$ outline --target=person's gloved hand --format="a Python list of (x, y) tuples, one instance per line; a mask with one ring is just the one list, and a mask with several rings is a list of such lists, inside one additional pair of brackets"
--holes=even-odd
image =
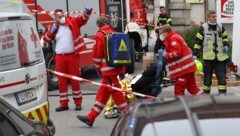
[(54, 34), (52, 33), (56, 32), (57, 28), (56, 24), (55, 26), (54, 24), (51, 28), (51, 33)]
[(195, 55), (192, 56), (194, 57), (192, 58), (197, 59), (197, 56)]
[(167, 50), (163, 50), (162, 55), (162, 57), (165, 57), (167, 52), (165, 51)]
[(100, 78), (102, 76), (101, 73), (102, 72), (97, 72), (97, 74)]
[(225, 53), (228, 53), (228, 46), (224, 46), (222, 50), (224, 54)]
[(92, 12), (92, 8), (88, 7), (85, 7), (85, 10), (86, 14), (90, 15)]
[(125, 73), (121, 73), (120, 75), (119, 73), (119, 79), (122, 80), (125, 78)]

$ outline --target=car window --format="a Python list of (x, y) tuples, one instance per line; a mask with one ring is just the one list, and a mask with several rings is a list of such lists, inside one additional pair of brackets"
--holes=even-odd
[(3, 116), (1, 112), (0, 115), (0, 136), (15, 136), (19, 135), (16, 130), (12, 125), (8, 119), (6, 119), (4, 115)]
[[(159, 122), (171, 120), (179, 120), (186, 119), (188, 118), (183, 106), (178, 100), (174, 99), (170, 101), (165, 103), (159, 104), (158, 102), (154, 103), (154, 102), (147, 104), (142, 104), (142, 105), (138, 107), (138, 111), (135, 114), (136, 118), (137, 117), (135, 125), (134, 134), (138, 135), (142, 135), (144, 132), (144, 135), (153, 133), (157, 130), (154, 129), (158, 129), (156, 125), (155, 127), (155, 122)], [(185, 127), (189, 127), (189, 125), (187, 122)], [(146, 129), (144, 131), (144, 128), (148, 128)]]
[[(168, 103), (165, 109), (165, 105), (161, 105), (157, 111), (153, 111), (157, 108), (152, 109), (151, 112), (153, 116), (154, 123), (150, 122), (146, 117), (151, 116), (146, 114), (144, 119), (139, 118), (138, 121), (141, 122), (141, 126), (139, 125), (138, 127), (142, 127), (141, 129), (137, 128), (137, 130), (142, 130), (141, 133), (136, 133), (143, 136), (148, 135), (153, 135), (155, 134), (165, 136), (172, 135), (170, 136), (179, 135), (189, 136), (193, 135), (193, 132), (197, 133), (201, 133), (205, 136), (211, 136), (216, 135), (220, 136), (225, 135), (235, 135), (233, 134), (239, 135), (240, 131), (237, 126), (240, 122), (240, 107), (239, 103), (233, 103), (229, 102), (225, 103), (214, 103), (210, 102), (205, 98), (206, 101), (202, 102), (200, 101), (196, 102), (189, 99), (184, 99), (189, 102), (188, 106), (191, 115), (196, 115), (196, 117), (192, 116), (192, 119), (186, 114), (188, 110), (179, 110), (184, 109), (181, 104), (175, 102), (173, 103)], [(192, 120), (194, 125), (195, 123), (196, 128), (193, 128), (191, 122)], [(171, 131), (168, 129), (171, 128)], [(144, 121), (145, 118), (145, 122)]]
[(19, 19), (15, 19), (8, 21), (4, 21), (0, 22), (0, 72), (3, 71), (25, 67), (37, 64), (43, 61), (43, 55), (38, 35), (35, 28), (32, 20), (20, 20), (20, 17)]
[(24, 133), (24, 134), (28, 134), (32, 132), (33, 130), (34, 132), (34, 127), (30, 125), (30, 124), (20, 117), (15, 113), (12, 111), (11, 110), (8, 114), (15, 122), (21, 129)]
[(30, 121), (23, 116), (20, 112), (16, 110), (10, 105), (4, 101), (5, 100), (0, 99), (0, 109), (4, 115), (8, 117), (10, 120), (14, 121), (14, 125), (15, 123), (21, 130), (25, 135), (31, 133), (35, 129), (32, 125)]
[(234, 103), (232, 104), (215, 104), (204, 106), (191, 108), (192, 111), (196, 113), (199, 119), (203, 119), (224, 118), (240, 118), (240, 104), (236, 103), (234, 105)]

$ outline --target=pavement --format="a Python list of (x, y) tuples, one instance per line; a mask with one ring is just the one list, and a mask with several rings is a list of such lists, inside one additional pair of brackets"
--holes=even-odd
[[(50, 117), (53, 121), (56, 127), (56, 136), (76, 136), (80, 135), (87, 136), (106, 136), (110, 135), (113, 128), (117, 120), (118, 119), (105, 119), (102, 112), (99, 116), (94, 123), (92, 128), (90, 128), (81, 122), (76, 118), (76, 115), (86, 115), (91, 109), (95, 101), (95, 95), (97, 91), (98, 87), (98, 86), (86, 83), (80, 83), (83, 96), (83, 102), (82, 104), (83, 110), (79, 111), (74, 110), (75, 106), (73, 102), (72, 96), (69, 97), (70, 102), (69, 105), (70, 110), (62, 112), (55, 112), (55, 108), (59, 106), (58, 99), (59, 101), (58, 90), (53, 91), (49, 92), (50, 112)], [(98, 77), (94, 71), (95, 70), (87, 70), (82, 77), (96, 82), (101, 82), (101, 77)], [(172, 85), (162, 89), (162, 93), (158, 96), (161, 97), (173, 97), (174, 95), (174, 86)], [(228, 87), (228, 93), (240, 93), (240, 86), (235, 86), (233, 87)], [(136, 70), (133, 76), (142, 72), (142, 68), (141, 66), (142, 64), (137, 63), (136, 68)], [(211, 94), (218, 94), (218, 89), (215, 85), (212, 89)], [(71, 89), (69, 86), (69, 94), (71, 94)], [(186, 90), (186, 95), (190, 95), (189, 94)]]
[[(55, 112), (55, 108), (60, 105), (58, 103), (59, 98), (57, 97), (51, 97), (49, 98), (50, 104), (50, 117), (53, 121), (56, 127), (56, 136), (80, 136), (78, 135), (87, 136), (106, 136), (110, 135), (111, 131), (117, 120), (118, 119), (105, 119), (103, 115), (103, 111), (99, 116), (94, 123), (93, 127), (91, 128), (87, 126), (81, 122), (76, 118), (76, 115), (85, 115), (90, 111), (92, 106), (94, 103), (95, 95), (83, 95), (83, 102), (82, 104), (83, 110), (79, 111), (74, 111), (75, 106), (72, 97), (69, 97), (70, 102), (69, 105), (70, 110), (62, 112)], [(82, 92), (85, 93), (85, 91)]]

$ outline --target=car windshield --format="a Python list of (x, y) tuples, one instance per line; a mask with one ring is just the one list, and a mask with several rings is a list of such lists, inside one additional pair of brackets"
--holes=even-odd
[(21, 20), (20, 17), (15, 17), (15, 18), (0, 22), (0, 72), (3, 71), (25, 67), (31, 66), (39, 63), (43, 61), (43, 55), (41, 51), (41, 46), (40, 46), (38, 34), (37, 34), (32, 20), (25, 20), (27, 19)]
[[(240, 123), (240, 101), (230, 97), (209, 97), (195, 97), (179, 98), (173, 101), (163, 103), (145, 104), (140, 106), (139, 110), (136, 114), (137, 119), (135, 132), (137, 135), (148, 136), (146, 135), (176, 136), (182, 135), (187, 136), (198, 135), (211, 136), (216, 135), (220, 136), (240, 134), (240, 129), (237, 127)], [(142, 114), (141, 110), (146, 114)]]

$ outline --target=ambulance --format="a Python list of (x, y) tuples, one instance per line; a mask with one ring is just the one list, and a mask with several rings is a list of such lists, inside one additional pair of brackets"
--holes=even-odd
[(28, 14), (23, 12), (22, 8), (22, 4), (20, 0), (0, 0), (0, 97), (10, 104), (22, 113), (27, 117), (35, 120), (44, 122), (48, 126), (53, 124), (49, 117), (49, 110), (47, 78), (46, 73), (45, 62), (42, 49), (41, 49), (39, 37), (32, 17)]
[[(141, 58), (136, 55), (143, 52), (139, 51), (148, 44), (147, 33), (146, 29), (143, 28), (146, 23), (145, 0), (83, 0), (79, 1), (75, 0), (50, 0), (46, 2), (46, 0), (23, 0), (23, 7), (25, 11), (31, 14), (35, 21), (35, 25), (39, 33), (39, 35), (43, 35), (48, 26), (55, 22), (53, 14), (44, 11), (53, 11), (56, 9), (62, 9), (66, 12), (76, 11), (80, 11), (84, 10), (84, 7), (89, 7), (93, 8), (94, 14), (92, 14), (87, 24), (81, 27), (81, 32), (84, 37), (84, 41), (88, 49), (79, 54), (80, 56), (79, 67), (83, 73), (85, 70), (93, 67), (92, 54), (92, 49), (95, 44), (94, 37), (98, 29), (96, 25), (96, 20), (99, 16), (98, 12), (99, 13), (114, 16), (110, 20), (111, 25), (116, 31), (121, 32), (125, 32), (129, 34), (132, 39), (131, 42), (136, 52), (132, 52), (133, 59), (131, 65), (127, 67), (127, 73), (133, 73), (135, 68), (135, 55), (138, 60)], [(53, 57), (54, 55), (50, 44), (49, 48), (43, 48), (46, 65), (47, 69), (55, 70), (55, 62)], [(54, 74), (47, 71), (48, 85), (49, 90), (58, 90), (58, 80)], [(75, 16), (79, 14), (69, 14), (69, 16)], [(38, 12), (32, 12), (36, 10)], [(125, 19), (119, 19), (123, 17)], [(131, 23), (127, 23), (131, 21)]]

